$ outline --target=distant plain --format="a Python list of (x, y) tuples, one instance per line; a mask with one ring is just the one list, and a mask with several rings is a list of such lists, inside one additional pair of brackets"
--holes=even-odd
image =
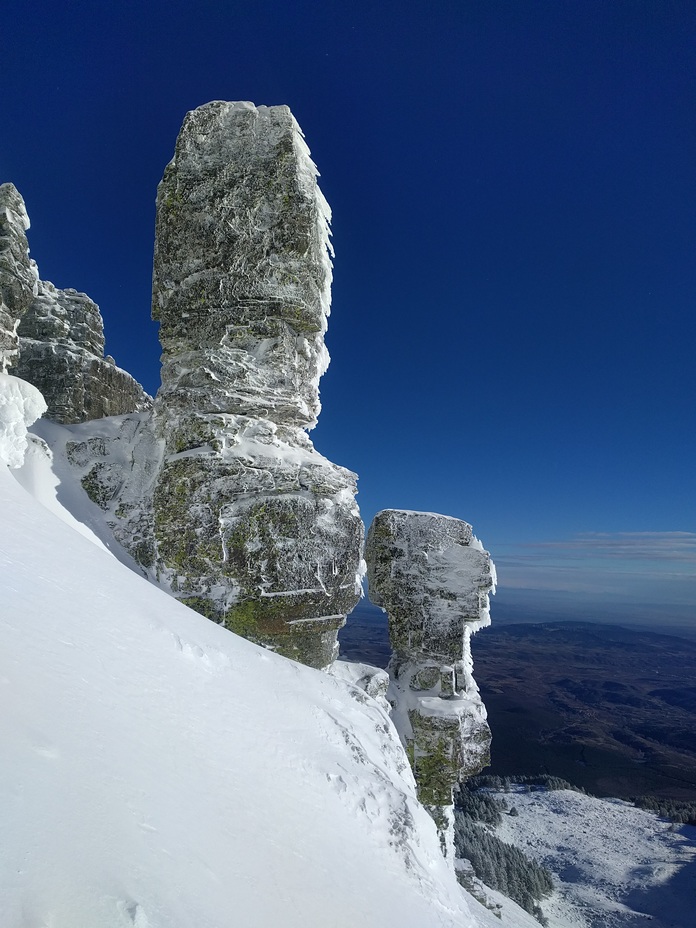
[[(661, 628), (659, 633), (643, 627), (572, 621), (522, 622), (494, 621), (492, 626), (479, 632), (473, 640), (474, 673), (486, 706), (493, 735), (491, 773), (502, 775), (545, 773), (561, 777), (597, 795), (624, 798), (642, 795), (696, 801), (696, 640), (679, 636), (680, 628)], [(353, 613), (341, 635), (342, 657), (386, 667), (390, 654), (386, 616), (365, 600)]]

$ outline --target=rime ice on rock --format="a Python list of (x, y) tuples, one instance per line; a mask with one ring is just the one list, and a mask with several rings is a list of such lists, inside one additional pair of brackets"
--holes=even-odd
[(494, 588), (494, 566), (467, 523), (444, 515), (388, 509), (376, 515), (368, 533), (366, 553), (370, 598), (388, 613), (390, 638), (394, 654), (389, 669), (395, 703), (394, 719), (411, 761), (421, 801), (426, 805), (438, 825), (445, 854), (452, 855), (452, 799), (455, 785), (478, 772), (489, 762), (490, 730), (472, 671), (470, 635), (489, 623), (488, 594)]
[(14, 185), (6, 183), (0, 186), (0, 371), (4, 370), (15, 361), (18, 351), (17, 325), (29, 306), (37, 291), (37, 273), (35, 263), (30, 260), (26, 232), (30, 225), (24, 202)]
[(12, 468), (22, 467), (27, 447), (27, 427), (37, 420), (46, 410), (46, 403), (40, 392), (32, 385), (19, 378), (0, 372), (0, 465), (4, 464)]
[(355, 499), (356, 475), (327, 461), (314, 450), (305, 430), (314, 427), (319, 410), (318, 382), (329, 361), (323, 341), (330, 302), (329, 209), (316, 183), (317, 173), (299, 127), (287, 106), (257, 107), (250, 103), (214, 102), (188, 113), (158, 191), (152, 316), (159, 321), (162, 347), (162, 385), (155, 406), (156, 427), (165, 443), (165, 457), (153, 497), (158, 570), (183, 602), (245, 636), (313, 666), (327, 666), (335, 658), (337, 630), (358, 599), (362, 527)]
[(170, 416), (179, 407), (221, 411), (268, 419), (278, 424), (312, 428), (319, 412), (318, 383), (329, 362), (323, 339), (330, 302), (329, 208), (316, 184), (317, 173), (299, 127), (287, 106), (257, 107), (249, 103), (213, 102), (188, 113), (176, 144), (175, 157), (167, 167), (158, 191), (152, 315), (161, 323), (160, 337), (163, 347), (160, 407), (166, 406)]
[(71, 424), (148, 409), (152, 401), (130, 374), (116, 366), (112, 358), (104, 356), (104, 326), (99, 307), (85, 294), (72, 289), (60, 290), (50, 282), (38, 281), (38, 293), (31, 303), (19, 326), (20, 353), (16, 368), (17, 374), (38, 387), (44, 395), (48, 404), (47, 417), (57, 422)]
[(152, 403), (139, 384), (109, 358), (104, 357), (103, 321), (97, 305), (84, 294), (71, 289), (59, 290), (52, 283), (39, 281), (36, 263), (30, 259), (26, 233), (29, 223), (24, 201), (14, 186), (8, 183), (0, 186), (0, 370), (13, 365), (12, 373), (37, 387), (48, 403), (47, 417), (62, 423), (74, 423), (148, 408)]

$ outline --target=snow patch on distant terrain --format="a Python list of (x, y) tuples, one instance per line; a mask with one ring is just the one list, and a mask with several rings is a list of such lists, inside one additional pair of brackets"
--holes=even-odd
[(553, 873), (557, 889), (553, 896), (542, 901), (542, 909), (549, 919), (549, 928), (648, 928), (691, 928), (696, 922), (696, 827), (680, 826), (673, 830), (669, 822), (620, 800), (593, 798), (573, 790), (503, 793), (497, 794), (518, 809), (519, 816), (505, 816), (496, 833), (499, 838), (517, 847)]

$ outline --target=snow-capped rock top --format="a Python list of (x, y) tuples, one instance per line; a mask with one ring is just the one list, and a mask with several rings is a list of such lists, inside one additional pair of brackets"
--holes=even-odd
[(462, 634), (465, 626), (474, 631), (489, 623), (488, 596), (495, 584), (495, 573), (490, 557), (473, 533), (472, 527), (466, 522), (441, 514), (390, 509), (378, 513), (370, 528), (366, 551), (370, 580), (371, 600), (391, 614), (404, 616), (403, 634), (395, 627), (390, 629), (393, 648), (401, 652), (426, 652), (445, 661), (456, 661), (462, 658)]
[(112, 358), (104, 358), (104, 326), (98, 306), (85, 294), (72, 289), (60, 290), (51, 283), (39, 281), (36, 263), (30, 259), (26, 233), (30, 225), (23, 198), (11, 183), (0, 185), (0, 370), (13, 364), (13, 373), (37, 387), (46, 398), (48, 416), (56, 421), (70, 423), (149, 408), (151, 399), (130, 375), (116, 366)]

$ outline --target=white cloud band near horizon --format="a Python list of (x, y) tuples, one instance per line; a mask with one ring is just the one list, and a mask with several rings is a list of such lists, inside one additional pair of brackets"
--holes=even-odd
[(654, 532), (583, 533), (566, 540), (529, 543), (501, 547), (498, 553), (492, 552), (501, 589), (539, 590), (614, 596), (622, 595), (633, 600), (663, 598), (669, 603), (696, 604), (696, 532)]

